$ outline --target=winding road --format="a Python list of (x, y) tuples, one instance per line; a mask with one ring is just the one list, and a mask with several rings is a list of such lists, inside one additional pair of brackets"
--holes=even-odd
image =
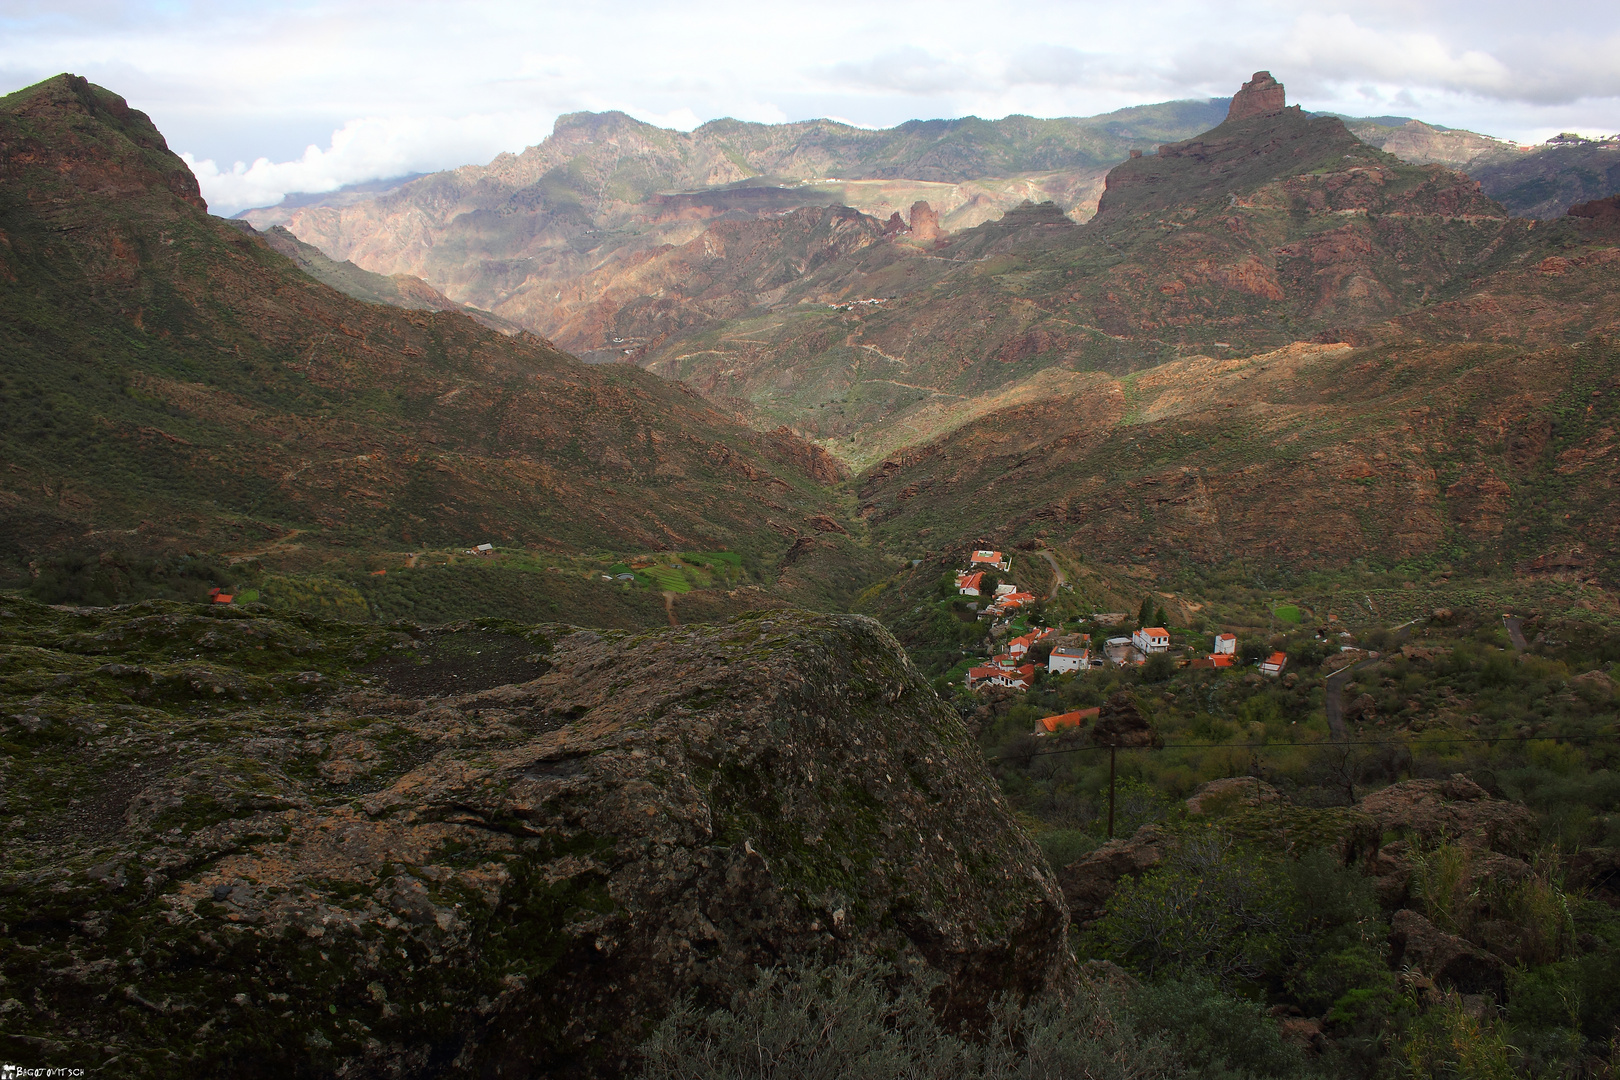
[(1056, 597), (1059, 588), (1066, 583), (1066, 577), (1054, 556), (1048, 550), (1042, 550), (1038, 552), (1050, 565), (1054, 572), (1055, 578), (1047, 599), (1050, 600)]

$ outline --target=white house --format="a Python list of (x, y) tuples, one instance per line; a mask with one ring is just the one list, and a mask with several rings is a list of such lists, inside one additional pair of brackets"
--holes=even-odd
[(1058, 646), (1053, 649), (1049, 657), (1048, 668), (1050, 673), (1071, 672), (1085, 670), (1089, 661), (1089, 649), (1064, 646)]
[(1166, 629), (1158, 627), (1144, 627), (1134, 632), (1131, 640), (1133, 645), (1144, 654), (1168, 651), (1170, 643), (1170, 637)]
[(1216, 635), (1214, 642), (1213, 655), (1235, 655), (1237, 640), (1235, 635), (1228, 633)]
[(1280, 674), (1286, 666), (1288, 658), (1284, 652), (1274, 652), (1271, 656), (1260, 664), (1259, 669), (1264, 674), (1275, 676)]
[(1010, 569), (1010, 558), (1006, 558), (1001, 551), (985, 550), (975, 550), (970, 557), (970, 564), (984, 564), (1005, 571)]

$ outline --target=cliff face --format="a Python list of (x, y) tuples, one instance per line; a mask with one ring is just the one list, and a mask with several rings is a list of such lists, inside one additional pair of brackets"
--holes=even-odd
[(1065, 907), (1049, 868), (1005, 807), (968, 734), (874, 620), (779, 611), (712, 627), (644, 634), (501, 626), (371, 630), (243, 611), (149, 605), (79, 615), (8, 602), (0, 639), (11, 666), (0, 688), (7, 779), (6, 866), (0, 879), (0, 985), (37, 991), (7, 1003), (6, 1038), (45, 1064), (118, 1062), (129, 1075), (610, 1075), (678, 993), (722, 1003), (761, 966), (804, 955), (883, 954), (908, 979), (929, 970), (943, 978), (936, 1003), (950, 1016), (972, 1018), (997, 994), (1048, 990), (1071, 976)]

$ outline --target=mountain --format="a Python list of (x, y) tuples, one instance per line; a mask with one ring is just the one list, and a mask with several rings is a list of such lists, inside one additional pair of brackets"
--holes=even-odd
[(1463, 130), (1436, 128), (1413, 119), (1397, 125), (1368, 120), (1346, 122), (1359, 138), (1415, 164), (1439, 163), (1465, 172), (1480, 183), (1482, 191), (1516, 215), (1546, 220), (1561, 216), (1574, 204), (1605, 198), (1620, 191), (1620, 138), (1586, 139), (1565, 133), (1539, 146), (1525, 147)]
[(317, 282), (276, 249), (287, 238), (255, 236), (207, 213), (192, 176), (147, 118), (107, 91), (65, 74), (0, 100), (0, 352), (4, 357), (0, 433), (0, 559), (11, 576), (55, 552), (255, 550), (281, 545), (308, 561), (373, 551), (488, 542), (543, 551), (682, 549), (778, 553), (798, 537), (836, 528), (835, 462), (789, 433), (757, 433), (682, 388), (631, 367), (591, 368), (528, 333), (508, 337), (460, 313), (366, 304)]
[(262, 236), (265, 244), (293, 261), (304, 273), (341, 292), (360, 300), (414, 310), (449, 311), (463, 313), (488, 326), (508, 334), (519, 333), (521, 328), (488, 312), (452, 301), (420, 279), (409, 275), (386, 276), (369, 272), (347, 261), (339, 262), (330, 259), (317, 248), (304, 243), (282, 226), (274, 226), (261, 235), (246, 221), (236, 221), (236, 226), (250, 236)]
[[(667, 246), (688, 243), (712, 220), (765, 220), (792, 209), (847, 205), (885, 220), (920, 200), (929, 202), (947, 229), (969, 228), (1027, 200), (1054, 200), (1079, 219), (1090, 215), (1107, 169), (1130, 153), (1200, 131), (1220, 118), (1224, 100), (1143, 106), (1089, 118), (915, 121), (875, 132), (825, 120), (776, 125), (717, 120), (688, 133), (657, 128), (616, 112), (561, 116), (549, 138), (517, 155), (503, 154), (487, 165), (432, 174), (370, 196), (350, 191), (239, 215), (262, 230), (279, 224), (338, 260), (350, 260), (375, 273), (417, 275), (457, 300), (483, 308), (560, 342), (579, 308), (599, 299), (584, 280), (631, 282), (642, 260)], [(592, 343), (583, 355), (608, 360), (623, 353)]]
[(1162, 145), (1155, 154), (1130, 158), (1109, 172), (1096, 217), (1079, 226), (1053, 205), (1028, 205), (972, 229), (931, 239), (847, 210), (797, 210), (772, 220), (715, 223), (691, 241), (648, 256), (622, 290), (592, 281), (585, 289), (601, 296), (589, 315), (566, 324), (567, 341), (577, 349), (618, 345), (638, 363), (725, 402), (742, 402), (768, 425), (788, 424), (860, 468), (1014, 400), (1048, 395), (1087, 371), (1126, 372), (1192, 354), (1239, 356), (1313, 338), (1341, 341), (1363, 326), (1450, 296), (1480, 276), (1539, 249), (1531, 223), (1514, 219), (1464, 175), (1438, 166), (1413, 166), (1363, 143), (1338, 120), (1283, 108), (1229, 118), (1197, 138)]

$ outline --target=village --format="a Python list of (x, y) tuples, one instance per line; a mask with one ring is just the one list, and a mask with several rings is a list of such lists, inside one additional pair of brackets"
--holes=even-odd
[[(1004, 650), (966, 671), (965, 686), (971, 692), (993, 686), (1022, 692), (1034, 687), (1039, 669), (1049, 676), (1072, 675), (1112, 665), (1120, 667), (1146, 665), (1154, 655), (1165, 655), (1179, 667), (1228, 668), (1239, 665), (1237, 636), (1222, 631), (1212, 634), (1209, 651), (1171, 655), (1172, 637), (1164, 626), (1141, 626), (1126, 636), (1107, 637), (1095, 653), (1091, 633), (1065, 632), (1062, 627), (1031, 625), (1005, 643)], [(967, 605), (979, 618), (992, 620), (992, 631), (1011, 626), (1015, 613), (1038, 602), (1039, 597), (997, 576), (1012, 572), (1011, 557), (997, 550), (979, 549), (969, 553), (967, 567), (954, 575), (959, 596), (981, 598)], [(1099, 712), (1094, 708), (1040, 719), (1034, 735), (1048, 735), (1066, 727), (1080, 727)], [(1287, 668), (1288, 656), (1276, 650), (1258, 660), (1256, 667), (1261, 675), (1277, 677)], [(1092, 620), (1101, 623), (1118, 623), (1126, 617), (1119, 613), (1096, 613)]]

